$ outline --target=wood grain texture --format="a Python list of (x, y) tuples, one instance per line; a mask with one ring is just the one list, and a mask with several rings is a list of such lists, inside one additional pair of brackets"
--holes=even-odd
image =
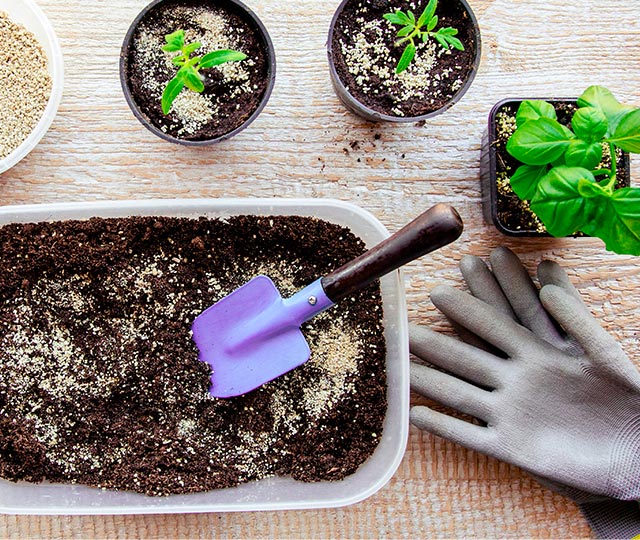
[[(53, 126), (38, 147), (15, 168), (0, 176), (0, 200), (5, 204), (111, 199), (194, 197), (329, 197), (355, 202), (376, 215), (391, 231), (436, 202), (449, 202), (457, 208), (467, 225), (461, 240), (406, 268), (406, 281), (411, 320), (445, 329), (446, 325), (429, 300), (429, 291), (439, 282), (462, 286), (457, 264), (464, 253), (485, 256), (500, 243), (515, 249), (531, 271), (545, 257), (562, 263), (594, 312), (640, 366), (638, 347), (640, 312), (640, 268), (636, 259), (608, 254), (597, 239), (510, 241), (482, 221), (478, 172), (481, 140), (491, 106), (502, 97), (575, 97), (589, 84), (606, 84), (620, 100), (640, 104), (640, 2), (623, 0), (569, 2), (559, 0), (469, 0), (482, 28), (483, 56), (479, 74), (466, 96), (448, 112), (421, 125), (373, 125), (346, 112), (334, 94), (329, 79), (325, 49), (328, 26), (338, 0), (245, 0), (270, 30), (278, 58), (276, 86), (267, 108), (251, 127), (232, 140), (207, 149), (185, 149), (156, 139), (135, 120), (123, 99), (118, 76), (118, 54), (126, 29), (147, 0), (37, 0), (56, 28), (64, 51), (66, 74), (64, 98)], [(412, 428), (406, 455), (394, 479), (375, 496), (349, 508), (300, 512), (147, 516), (66, 517), (0, 516), (0, 538), (436, 538), (459, 537), (506, 538), (572, 538), (592, 536), (576, 505), (544, 488), (517, 469)], [(639, 159), (632, 158), (632, 179), (638, 185)]]

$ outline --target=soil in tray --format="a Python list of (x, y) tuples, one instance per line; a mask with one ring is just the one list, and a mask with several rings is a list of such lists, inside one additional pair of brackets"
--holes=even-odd
[[(268, 86), (268, 60), (265, 44), (261, 41), (257, 29), (231, 8), (225, 9), (198, 1), (185, 0), (161, 4), (153, 9), (143, 18), (134, 34), (127, 62), (126, 76), (136, 104), (153, 125), (175, 138), (196, 141), (213, 139), (228, 133), (245, 123), (259, 106)], [(205, 89), (201, 94), (184, 88), (176, 99), (169, 115), (162, 114), (161, 98), (166, 85), (175, 75), (177, 68), (170, 60), (177, 54), (161, 51), (167, 35), (179, 29), (185, 30), (185, 43), (201, 42), (202, 46), (195, 54), (201, 56), (215, 50), (230, 49), (244, 52), (248, 57), (240, 62), (229, 62), (203, 71)]]
[(289, 475), (301, 481), (338, 480), (354, 472), (373, 452), (380, 439), (386, 408), (385, 344), (383, 336), (381, 299), (377, 283), (302, 326), (313, 353), (305, 365), (244, 396), (223, 400), (209, 396), (209, 366), (201, 361), (190, 335), (190, 323), (197, 314), (260, 272), (270, 276), (285, 296), (364, 251), (363, 243), (345, 228), (312, 218), (240, 216), (222, 220), (151, 217), (6, 225), (0, 229), (0, 374), (0, 474), (4, 479), (75, 483), (161, 495), (209, 490), (274, 475)]
[(459, 30), (458, 36), (466, 50), (445, 49), (431, 38), (425, 43), (416, 43), (417, 49), (416, 57), (407, 70), (397, 75), (395, 70), (405, 46), (396, 46), (398, 27), (382, 18), (385, 13), (410, 9), (418, 16), (427, 4), (404, 0), (389, 2), (377, 0), (352, 0), (346, 4), (335, 25), (332, 44), (335, 67), (340, 79), (354, 98), (371, 109), (391, 116), (412, 117), (427, 114), (441, 108), (456, 95), (473, 69), (476, 51), (473, 25), (467, 13), (458, 2), (441, 0), (438, 4), (438, 28), (451, 26)]
[[(545, 226), (531, 210), (528, 201), (522, 201), (513, 191), (510, 185), (510, 178), (522, 163), (511, 156), (506, 149), (506, 144), (516, 128), (516, 115), (520, 102), (515, 101), (506, 103), (497, 110), (495, 116), (496, 131), (494, 144), (496, 155), (496, 177), (497, 187), (496, 214), (499, 221), (505, 228), (511, 231), (529, 231), (535, 235), (547, 235)], [(556, 110), (558, 122), (570, 128), (573, 115), (578, 108), (574, 101), (551, 101)], [(628, 172), (623, 153), (620, 149), (616, 149), (617, 161), (617, 188), (628, 185), (626, 179)], [(603, 160), (601, 164), (602, 168), (609, 168), (611, 162), (608, 145), (603, 145)], [(581, 232), (575, 235), (580, 236)]]

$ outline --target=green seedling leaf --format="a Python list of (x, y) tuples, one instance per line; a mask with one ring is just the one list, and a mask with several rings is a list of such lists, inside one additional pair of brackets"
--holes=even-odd
[(199, 73), (192, 67), (186, 67), (181, 70), (181, 79), (187, 87), (191, 90), (195, 92), (200, 93), (204, 90), (204, 84), (201, 79)]
[(538, 188), (538, 185), (542, 178), (547, 175), (548, 170), (547, 166), (537, 166), (521, 165), (510, 178), (510, 184), (512, 189), (521, 200), (531, 200), (534, 196)]
[(411, 26), (405, 26), (397, 32), (397, 36), (400, 37), (404, 37), (411, 33), (413, 31), (413, 27)]
[(604, 188), (597, 182), (592, 182), (588, 180), (583, 179), (578, 182), (578, 191), (580, 195), (586, 198), (605, 197), (610, 197), (611, 193)]
[[(437, 8), (437, 0), (430, 0), (427, 4), (420, 17), (418, 20), (418, 27), (422, 27), (426, 24), (430, 24), (430, 23), (434, 17), (435, 12)], [(436, 25), (437, 23), (437, 17), (436, 19)], [(427, 29), (430, 31), (433, 27), (431, 29)], [(435, 23), (433, 26), (435, 27)]]
[(576, 139), (571, 141), (564, 155), (564, 160), (566, 165), (580, 167), (591, 170), (595, 169), (599, 165), (602, 160), (603, 153), (601, 143), (597, 142), (590, 142), (580, 139)]
[(438, 33), (433, 33), (431, 34), (442, 47), (446, 49), (449, 49), (449, 44), (446, 38), (446, 36), (444, 36)]
[(161, 107), (164, 114), (168, 114), (175, 99), (185, 87), (192, 91), (200, 93), (205, 89), (203, 78), (200, 74), (201, 69), (210, 68), (227, 62), (244, 60), (248, 57), (239, 51), (225, 50), (214, 51), (202, 56), (190, 56), (202, 46), (199, 41), (184, 45), (184, 30), (178, 30), (165, 36), (166, 44), (162, 49), (169, 52), (179, 51), (182, 53), (172, 58), (172, 63), (179, 68), (174, 78), (170, 80), (163, 92), (161, 103)]
[(387, 20), (393, 24), (399, 25), (403, 25), (407, 24), (408, 20), (401, 11), (397, 11), (394, 13), (388, 13), (383, 15), (383, 18)]
[(234, 62), (241, 61), (247, 58), (247, 55), (241, 52), (233, 50), (217, 50), (219, 51), (214, 51), (203, 56), (200, 62), (200, 69), (210, 68), (227, 62)]
[(461, 41), (457, 38), (452, 36), (448, 36), (446, 39), (455, 49), (463, 51), (464, 47)]
[(595, 107), (602, 111), (607, 118), (609, 126), (607, 137), (614, 133), (621, 118), (628, 113), (633, 110), (633, 107), (627, 105), (621, 104), (609, 90), (601, 86), (589, 86), (579, 98), (577, 102), (579, 107)]
[(184, 46), (183, 55), (185, 56), (189, 56), (194, 52), (199, 49), (202, 45), (200, 42), (195, 42), (191, 44), (190, 44), (185, 47)]
[(608, 122), (607, 118), (599, 108), (593, 107), (582, 107), (574, 113), (571, 124), (573, 130), (578, 137), (588, 142), (592, 142), (601, 141), (608, 129)]
[(526, 122), (514, 132), (507, 143), (507, 151), (514, 157), (525, 164), (535, 166), (545, 165), (553, 162), (562, 156), (575, 136), (571, 131), (555, 120), (544, 117), (534, 120), (530, 120)]
[(560, 166), (554, 168), (539, 182), (537, 191), (531, 202), (531, 208), (542, 221), (550, 234), (557, 237), (567, 236), (583, 229), (583, 225), (588, 222), (597, 209), (593, 199), (586, 199), (579, 193), (579, 186), (582, 180), (595, 183), (595, 179), (589, 170), (577, 167)]
[(548, 102), (541, 100), (526, 100), (521, 102), (521, 103), (516, 114), (516, 123), (517, 127), (522, 126), (527, 120), (536, 120), (542, 117), (556, 120), (557, 118), (555, 108)]
[(640, 108), (629, 112), (620, 118), (612, 137), (608, 141), (628, 152), (636, 153), (640, 153)]
[(184, 39), (185, 35), (184, 30), (180, 29), (172, 33), (165, 35), (165, 40), (167, 44), (173, 47), (178, 47), (174, 50), (181, 50), (184, 45)]
[(170, 111), (173, 103), (177, 97), (184, 87), (184, 82), (176, 77), (170, 81), (165, 88), (162, 96), (161, 105), (163, 114), (167, 115)]
[(608, 197), (598, 197), (598, 214), (583, 227), (583, 231), (587, 234), (601, 238), (605, 243), (606, 249), (621, 254), (640, 255), (640, 188), (621, 188)]
[(406, 70), (410, 64), (414, 57), (416, 52), (416, 47), (410, 42), (405, 48), (396, 68), (396, 73), (398, 74)]
[(162, 49), (163, 51), (168, 52), (176, 52), (181, 50), (181, 46), (173, 44), (167, 44), (162, 47)]
[(436, 32), (432, 32), (438, 24), (438, 17), (435, 13), (437, 6), (437, 0), (429, 0), (429, 1), (417, 20), (414, 13), (410, 10), (403, 12), (399, 10), (393, 13), (384, 13), (383, 18), (393, 24), (403, 26), (396, 34), (400, 39), (396, 41), (396, 45), (407, 43), (396, 68), (396, 75), (406, 70), (416, 54), (415, 40), (427, 41), (429, 37), (433, 37), (442, 47), (448, 50), (452, 47), (459, 50), (465, 50), (462, 42), (454, 36), (459, 32), (452, 28), (441, 29)]

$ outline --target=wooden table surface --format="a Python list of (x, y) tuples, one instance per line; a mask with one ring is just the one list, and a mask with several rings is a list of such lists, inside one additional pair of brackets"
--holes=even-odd
[[(607, 253), (596, 239), (510, 241), (482, 220), (479, 177), (480, 142), (491, 106), (502, 97), (574, 97), (590, 84), (607, 85), (620, 100), (640, 105), (640, 4), (637, 0), (577, 1), (557, 0), (469, 0), (480, 23), (483, 45), (481, 68), (469, 92), (451, 110), (421, 125), (374, 125), (348, 114), (335, 96), (330, 83), (325, 50), (327, 29), (338, 0), (245, 0), (270, 30), (277, 54), (277, 82), (268, 106), (251, 127), (231, 140), (207, 149), (186, 149), (158, 140), (135, 120), (123, 99), (118, 74), (118, 54), (126, 29), (147, 0), (37, 0), (58, 32), (65, 58), (65, 92), (57, 118), (39, 146), (15, 168), (0, 176), (1, 204), (41, 203), (108, 199), (197, 197), (328, 197), (354, 202), (376, 215), (392, 231), (436, 201), (454, 204), (467, 225), (462, 240), (407, 268), (406, 281), (411, 320), (445, 329), (442, 318), (430, 303), (429, 292), (438, 282), (462, 286), (457, 264), (463, 254), (486, 256), (495, 245), (506, 244), (520, 254), (530, 271), (544, 257), (562, 263), (598, 317), (640, 366), (638, 339), (640, 304), (640, 269), (637, 259)], [(443, 537), (524, 538), (591, 537), (590, 530), (575, 504), (545, 489), (519, 470), (412, 428), (406, 454), (396, 475), (385, 488), (364, 502), (342, 509), (269, 513), (82, 517), (0, 516), (0, 536), (4, 538), (420, 538)], [(640, 161), (634, 157), (632, 177), (637, 185)]]

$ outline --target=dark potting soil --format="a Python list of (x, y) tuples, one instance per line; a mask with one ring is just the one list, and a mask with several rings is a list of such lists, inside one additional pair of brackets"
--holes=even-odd
[[(501, 106), (496, 112), (496, 129), (494, 145), (496, 154), (496, 174), (497, 190), (496, 211), (499, 222), (507, 229), (511, 231), (527, 231), (531, 236), (548, 235), (545, 226), (531, 210), (528, 201), (522, 201), (513, 191), (510, 185), (510, 178), (522, 163), (511, 156), (506, 149), (506, 144), (516, 128), (516, 115), (520, 101), (510, 101)], [(550, 100), (556, 110), (558, 122), (570, 128), (573, 115), (577, 109), (575, 101)], [(617, 188), (629, 185), (627, 165), (623, 153), (620, 149), (616, 149), (617, 177)], [(604, 155), (602, 164), (602, 168), (610, 168), (610, 158), (608, 152), (608, 146), (603, 146)], [(578, 231), (575, 236), (582, 236)]]
[(189, 331), (194, 316), (260, 272), (270, 276), (285, 296), (363, 252), (364, 244), (345, 228), (312, 218), (239, 216), (224, 220), (151, 217), (7, 225), (0, 228), (0, 458), (0, 477), (16, 481), (77, 483), (156, 495), (205, 491), (274, 475), (289, 475), (301, 481), (338, 480), (350, 475), (371, 455), (380, 440), (386, 408), (385, 346), (379, 285), (371, 286), (302, 326), (312, 352), (308, 363), (244, 396), (219, 400), (208, 395), (210, 366), (200, 361)]
[[(144, 16), (134, 33), (126, 61), (126, 76), (131, 93), (139, 109), (154, 126), (173, 137), (186, 140), (199, 141), (216, 138), (229, 133), (243, 124), (259, 107), (269, 84), (268, 50), (254, 22), (243, 18), (239, 9), (223, 1), (177, 0), (156, 6)], [(177, 69), (170, 60), (177, 54), (162, 51), (166, 35), (179, 29), (185, 30), (185, 43), (202, 42), (202, 47), (194, 54), (200, 56), (215, 50), (226, 49), (239, 50), (248, 56), (242, 62), (232, 62), (200, 71), (205, 79), (205, 90), (200, 94), (183, 88), (168, 115), (162, 114), (161, 97), (167, 83), (175, 76)]]
[(423, 115), (441, 108), (456, 95), (473, 70), (476, 53), (474, 27), (469, 15), (460, 3), (455, 0), (440, 0), (436, 13), (439, 21), (436, 28), (451, 27), (458, 29), (458, 37), (464, 45), (464, 51), (453, 49), (446, 50), (430, 37), (426, 43), (415, 43), (418, 49), (415, 58), (406, 71), (398, 75), (395, 70), (406, 44), (396, 46), (398, 27), (383, 19), (383, 15), (398, 10), (412, 10), (418, 18), (428, 2), (416, 2), (412, 0), (395, 0), (391, 2), (380, 0), (352, 0), (345, 5), (336, 22), (332, 40), (333, 59), (338, 76), (353, 97), (373, 110), (392, 116), (411, 117)]

